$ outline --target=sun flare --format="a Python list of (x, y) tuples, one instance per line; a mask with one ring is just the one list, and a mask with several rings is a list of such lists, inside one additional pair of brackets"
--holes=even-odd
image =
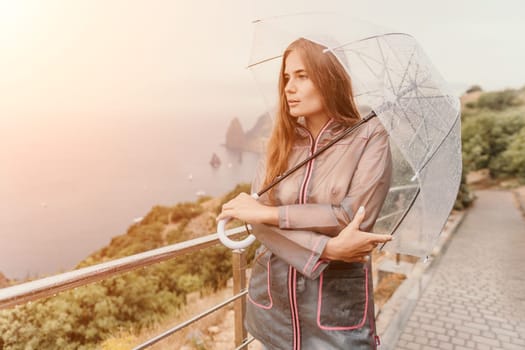
[(31, 28), (36, 15), (38, 14), (39, 6), (40, 8), (39, 2), (23, 0), (19, 1), (15, 0), (0, 0), (0, 42), (16, 42), (17, 36)]

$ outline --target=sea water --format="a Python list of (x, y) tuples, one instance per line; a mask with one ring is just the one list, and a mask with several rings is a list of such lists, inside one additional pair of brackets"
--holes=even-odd
[[(132, 223), (139, 220), (155, 205), (171, 206), (184, 201), (193, 201), (203, 194), (214, 196), (225, 194), (239, 183), (251, 181), (259, 155), (254, 153), (230, 151), (223, 146), (228, 123), (227, 118), (208, 119), (178, 115), (160, 118), (142, 117), (88, 121), (84, 119), (40, 123), (34, 122), (23, 126), (19, 125), (3, 135), (1, 155), (2, 167), (0, 187), (0, 271), (9, 278), (24, 278), (52, 274), (70, 269), (91, 253), (108, 244), (113, 236), (124, 234)], [(221, 167), (213, 168), (209, 163), (214, 152), (221, 158)]]

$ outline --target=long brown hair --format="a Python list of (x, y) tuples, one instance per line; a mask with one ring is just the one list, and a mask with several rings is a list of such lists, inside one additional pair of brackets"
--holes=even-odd
[[(290, 115), (285, 92), (286, 82), (284, 78), (285, 63), (288, 56), (292, 51), (296, 51), (301, 57), (308, 75), (320, 93), (323, 99), (323, 106), (328, 115), (335, 120), (347, 126), (353, 125), (361, 119), (354, 100), (350, 78), (336, 56), (331, 51), (325, 51), (326, 47), (303, 38), (299, 38), (290, 44), (283, 54), (278, 85), (279, 97), (274, 126), (267, 146), (266, 173), (263, 188), (267, 186), (274, 181), (276, 177), (284, 173), (288, 167), (288, 161), (296, 136), (295, 130), (298, 125), (297, 118)], [(269, 200), (275, 204), (274, 192), (272, 188), (269, 192)]]

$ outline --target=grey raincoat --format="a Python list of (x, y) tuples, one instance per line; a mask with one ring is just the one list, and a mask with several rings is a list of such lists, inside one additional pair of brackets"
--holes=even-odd
[[(262, 245), (256, 255), (249, 286), (246, 320), (247, 330), (268, 348), (288, 350), (376, 349), (373, 293), (370, 264), (323, 261), (320, 257), (329, 238), (338, 234), (352, 219), (359, 206), (365, 206), (366, 214), (361, 230), (371, 231), (391, 185), (392, 163), (387, 133), (377, 118), (373, 118), (284, 180), (276, 187), (275, 194), (279, 207), (279, 227), (261, 224), (253, 224), (253, 232)], [(289, 168), (309, 156), (346, 128), (332, 118), (323, 128), (315, 140), (305, 127), (297, 127), (298, 139), (289, 158)], [(253, 191), (259, 191), (265, 174), (264, 162), (261, 162), (252, 186)], [(267, 195), (263, 195), (260, 200), (264, 203), (268, 203)]]

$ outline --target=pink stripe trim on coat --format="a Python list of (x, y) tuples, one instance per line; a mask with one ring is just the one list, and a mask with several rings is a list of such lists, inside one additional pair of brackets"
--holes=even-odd
[(327, 262), (329, 261), (324, 259), (319, 259), (318, 261), (313, 268), (312, 271), (313, 273), (322, 263)]
[[(311, 179), (311, 176), (312, 172), (315, 162), (315, 158), (310, 161), (308, 171), (306, 178), (307, 181), (302, 190), (302, 204), (306, 203), (306, 195), (308, 186)], [(328, 127), (333, 121), (331, 118), (321, 130), (318, 135), (315, 141), (314, 147), (311, 153), (312, 154), (314, 154), (317, 150), (318, 143), (321, 137), (320, 137)]]
[(293, 336), (293, 350), (297, 350), (297, 339), (296, 324), (296, 320), (295, 309), (293, 306), (294, 301), (293, 292), (293, 286), (292, 279), (294, 278), (293, 269), (293, 268), (290, 264), (289, 269), (289, 277), (288, 284), (290, 308), (292, 320)]
[(247, 293), (248, 300), (253, 304), (260, 308), (268, 310), (272, 308), (273, 306), (273, 301), (270, 288), (270, 258), (267, 263), (267, 291), (270, 301), (269, 305), (265, 305), (257, 303), (256, 301), (252, 299), (249, 293)]
[[(319, 245), (322, 239), (322, 236), (319, 236), (316, 243), (315, 244), (312, 250), (312, 252), (309, 258), (304, 266), (303, 270), (303, 274), (306, 274), (306, 270), (314, 256), (317, 248)], [(314, 269), (315, 271), (315, 268)]]
[(297, 335), (297, 349), (301, 350), (301, 338), (300, 325), (298, 309), (297, 304), (298, 306), (296, 292), (297, 272), (294, 268), (293, 271), (293, 293), (294, 305), (296, 321)]

